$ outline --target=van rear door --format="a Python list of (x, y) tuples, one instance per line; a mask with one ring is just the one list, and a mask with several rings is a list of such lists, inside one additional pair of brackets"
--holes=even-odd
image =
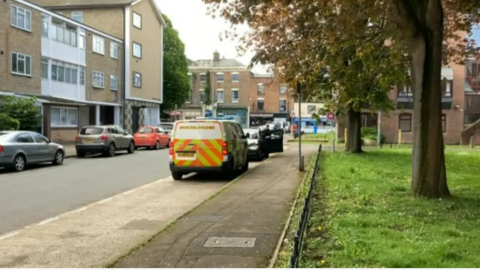
[(222, 136), (222, 130), (221, 123), (217, 121), (188, 121), (184, 122), (178, 122), (175, 126), (174, 134), (172, 139), (174, 156), (173, 159), (176, 166), (180, 166), (209, 167), (217, 167), (221, 166), (223, 160), (222, 151), (222, 145), (223, 141)]

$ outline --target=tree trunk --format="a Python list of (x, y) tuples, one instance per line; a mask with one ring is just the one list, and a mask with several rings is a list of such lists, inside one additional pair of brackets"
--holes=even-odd
[(351, 153), (362, 153), (361, 132), (361, 112), (353, 109), (349, 108), (347, 112), (347, 121), (348, 119), (347, 128), (347, 139), (346, 143), (345, 150)]
[(441, 0), (429, 0), (427, 5), (423, 7), (405, 4), (410, 1), (403, 0), (409, 19), (415, 18), (413, 23), (415, 27), (413, 35), (410, 39), (411, 71), (411, 84), (414, 95), (413, 134), (414, 138), (412, 166), (412, 192), (414, 196), (437, 198), (451, 196), (447, 184), (445, 162), (443, 136), (441, 121), (441, 77), (443, 30), (443, 11)]

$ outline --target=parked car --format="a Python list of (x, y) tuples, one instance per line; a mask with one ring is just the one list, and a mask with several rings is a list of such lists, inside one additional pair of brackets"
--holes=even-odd
[(174, 127), (174, 123), (163, 123), (159, 124), (159, 126), (160, 127), (166, 132), (167, 132), (170, 136), (172, 132)]
[(77, 154), (77, 157), (82, 158), (88, 153), (92, 154), (101, 153), (106, 156), (110, 157), (114, 156), (117, 151), (127, 150), (131, 155), (135, 150), (135, 142), (133, 136), (118, 126), (84, 126), (74, 141)]
[(168, 136), (166, 131), (159, 127), (153, 126), (143, 126), (145, 127), (140, 127), (138, 131), (134, 134), (134, 138), (135, 146), (137, 149), (141, 147), (145, 147), (158, 150), (162, 147), (168, 147), (170, 139), (170, 136)]
[(247, 138), (248, 144), (248, 156), (250, 160), (262, 160), (269, 157), (269, 153), (265, 151), (264, 141), (262, 140), (261, 140), (260, 136), (259, 129), (244, 129), (244, 132)]
[(55, 165), (62, 165), (65, 157), (65, 150), (63, 146), (59, 144), (51, 142), (50, 140), (37, 132), (25, 131), (0, 131), (0, 167), (5, 167), (17, 171), (23, 171), (27, 165), (49, 162), (51, 162)]

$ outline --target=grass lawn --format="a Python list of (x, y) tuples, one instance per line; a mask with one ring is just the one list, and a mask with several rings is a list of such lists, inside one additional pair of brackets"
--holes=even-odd
[(362, 155), (353, 155), (342, 153), (322, 153), (322, 168), (323, 174), (317, 187), (306, 243), (300, 267), (310, 268), (315, 267), (350, 268), (354, 267), (425, 268), (474, 268), (480, 266), (480, 165), (480, 153), (446, 151), (446, 157), (449, 186), (454, 198), (447, 200), (432, 200), (413, 198), (410, 194), (411, 166), (411, 154), (410, 150), (385, 149), (383, 150), (372, 150)]

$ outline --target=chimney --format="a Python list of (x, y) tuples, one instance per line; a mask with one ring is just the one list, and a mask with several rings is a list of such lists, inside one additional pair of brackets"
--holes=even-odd
[(219, 61), (220, 59), (220, 55), (216, 50), (213, 55), (213, 60), (215, 61)]

